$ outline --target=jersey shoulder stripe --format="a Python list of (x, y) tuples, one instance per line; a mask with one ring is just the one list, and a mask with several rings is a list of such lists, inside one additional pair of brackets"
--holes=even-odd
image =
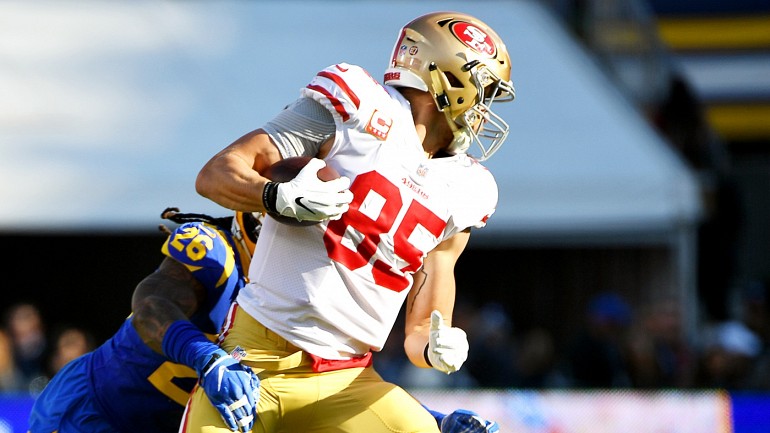
[(338, 114), (339, 114), (344, 122), (348, 121), (351, 116), (346, 110), (344, 104), (324, 88), (313, 84), (309, 84), (307, 88), (318, 92), (325, 96)]
[(302, 96), (311, 98), (322, 104), (329, 111), (344, 123), (358, 118), (358, 113), (362, 110), (363, 102), (386, 97), (388, 92), (365, 70), (359, 66), (344, 63), (340, 63), (328, 67), (318, 73), (302, 91)]
[(343, 90), (343, 91), (348, 97), (351, 103), (357, 108), (360, 106), (360, 100), (356, 94), (349, 86), (345, 80), (339, 75), (326, 70), (320, 72), (317, 76), (326, 78), (332, 81)]

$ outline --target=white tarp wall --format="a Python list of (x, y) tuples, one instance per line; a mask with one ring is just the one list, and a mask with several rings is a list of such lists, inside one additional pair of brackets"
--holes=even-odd
[(431, 409), (449, 413), (458, 408), (469, 408), (486, 417), (499, 423), (500, 432), (533, 433), (656, 433), (660, 432), (677, 433), (725, 433), (734, 431), (730, 410), (730, 398), (728, 393), (710, 390), (686, 392), (673, 390), (652, 392), (620, 390), (544, 391), (518, 390), (411, 390), (417, 399)]
[(508, 42), (518, 100), (499, 109), (513, 127), (507, 144), (487, 164), (499, 180), (501, 195), (498, 210), (480, 236), (480, 240), (532, 234), (558, 236), (578, 233), (675, 232), (695, 219), (699, 212), (698, 186), (692, 175), (599, 73), (597, 68), (539, 4), (525, 1), (439, 1), (343, 2), (285, 1), (263, 2), (223, 1), (135, 1), (127, 2), (49, 1), (5, 1), (0, 4), (0, 164), (0, 230), (42, 228), (63, 230), (99, 227), (111, 230), (154, 228), (161, 210), (171, 204), (185, 211), (222, 215), (224, 211), (194, 193), (196, 171), (218, 150), (271, 117), (297, 94), (319, 68), (342, 61), (360, 64), (380, 78), (400, 26), (417, 15), (438, 9), (466, 11), (486, 21)]

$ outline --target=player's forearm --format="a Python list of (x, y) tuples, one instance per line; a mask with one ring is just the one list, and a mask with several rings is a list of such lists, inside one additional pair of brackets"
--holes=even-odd
[(196, 177), (195, 190), (202, 196), (230, 209), (247, 212), (265, 212), (265, 208), (262, 199), (262, 193), (268, 180), (258, 173), (280, 159), (281, 155), (264, 130), (258, 129), (243, 136), (209, 160), (202, 168)]
[(257, 173), (236, 157), (228, 154), (215, 157), (200, 171), (196, 179), (196, 191), (201, 195), (226, 208), (246, 212), (264, 212), (265, 208), (262, 199), (263, 186), (269, 181)]
[(172, 323), (179, 320), (186, 320), (197, 310), (205, 290), (184, 265), (171, 258), (166, 257), (157, 270), (142, 280), (137, 286), (132, 297), (132, 309), (133, 313), (132, 322), (143, 342), (157, 352), (162, 353), (161, 343), (168, 327)]
[(133, 311), (132, 323), (143, 342), (156, 352), (163, 354), (162, 343), (168, 327), (175, 321), (188, 319), (184, 313), (176, 304), (158, 296), (149, 296), (138, 302)]
[(423, 332), (415, 332), (407, 335), (404, 341), (404, 346), (405, 352), (408, 358), (415, 366), (423, 368), (428, 368), (432, 367), (429, 365), (425, 356), (425, 349), (428, 345), (429, 337), (428, 333), (430, 329), (426, 328)]

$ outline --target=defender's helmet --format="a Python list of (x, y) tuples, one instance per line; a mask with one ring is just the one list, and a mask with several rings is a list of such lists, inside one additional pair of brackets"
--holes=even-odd
[[(229, 229), (236, 244), (235, 246), (240, 257), (244, 270), (248, 270), (251, 260), (261, 228), (264, 215), (259, 213), (242, 212), (236, 211), (233, 216), (215, 218), (206, 214), (194, 213), (181, 213), (178, 208), (172, 207), (168, 207), (161, 214), (161, 218), (169, 220), (179, 224), (196, 221), (203, 222), (210, 224), (222, 230)], [(171, 233), (169, 229), (162, 225), (159, 228), (166, 233)]]
[(515, 93), (510, 77), (511, 66), (507, 48), (499, 36), (483, 22), (467, 14), (452, 12), (434, 12), (419, 17), (404, 26), (396, 42), (390, 64), (385, 73), (384, 83), (391, 86), (415, 88), (432, 94), (439, 110), (445, 113), (450, 126), (454, 132), (454, 139), (447, 151), (454, 154), (467, 151), (473, 141), (479, 146), (481, 154), (476, 157), (482, 161), (488, 158), (502, 145), (509, 131), (509, 125), (491, 110), (492, 102), (506, 102), (514, 99)]
[(236, 211), (232, 221), (231, 233), (245, 253), (242, 256), (242, 262), (245, 270), (247, 270), (257, 242), (261, 228), (263, 215), (258, 213), (244, 212)]

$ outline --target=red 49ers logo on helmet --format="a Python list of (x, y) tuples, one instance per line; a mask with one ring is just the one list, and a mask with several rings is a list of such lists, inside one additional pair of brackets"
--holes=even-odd
[(484, 29), (468, 22), (460, 21), (452, 24), (451, 29), (452, 33), (464, 44), (480, 54), (492, 57), (496, 54), (496, 47), (494, 42)]

